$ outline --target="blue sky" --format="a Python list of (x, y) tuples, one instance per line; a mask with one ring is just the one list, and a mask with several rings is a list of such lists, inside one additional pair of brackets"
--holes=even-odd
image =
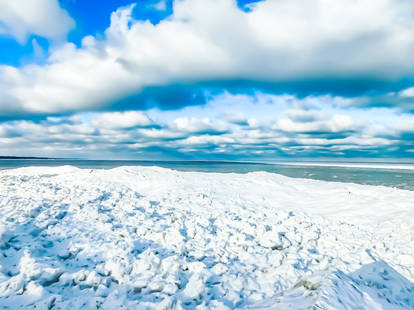
[(16, 0), (0, 3), (0, 155), (100, 158), (264, 160), (268, 161), (310, 159), (411, 161), (414, 154), (414, 2), (406, 0), (357, 1), (295, 0), (236, 1), (232, 0), (144, 0), (140, 1), (56, 0)]

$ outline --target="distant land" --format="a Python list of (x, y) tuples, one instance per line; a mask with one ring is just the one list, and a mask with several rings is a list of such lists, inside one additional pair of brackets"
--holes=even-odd
[(13, 156), (0, 156), (0, 160), (3, 159), (55, 159), (57, 158), (43, 157), (29, 157)]

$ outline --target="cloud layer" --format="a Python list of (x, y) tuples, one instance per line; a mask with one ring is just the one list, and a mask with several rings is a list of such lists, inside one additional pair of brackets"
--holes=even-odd
[[(32, 64), (19, 68), (0, 65), (0, 110), (2, 115), (42, 114), (89, 110), (107, 109), (125, 100), (135, 108), (146, 109), (149, 104), (135, 101), (133, 97), (151, 87), (165, 87), (171, 85), (196, 85), (200, 83), (215, 83), (222, 87), (226, 81), (242, 80), (273, 85), (281, 85), (295, 81), (329, 81), (333, 84), (351, 84), (355, 81), (366, 81), (368, 91), (372, 83), (397, 83), (414, 75), (414, 64), (412, 57), (414, 50), (414, 1), (372, 0), (351, 1), (347, 0), (313, 0), (305, 2), (298, 0), (269, 0), (251, 4), (248, 10), (241, 10), (233, 0), (183, 0), (174, 2), (173, 14), (156, 25), (149, 22), (135, 20), (132, 16), (134, 5), (118, 9), (111, 17), (111, 23), (103, 38), (88, 36), (83, 39), (81, 48), (69, 43), (52, 50), (45, 65)], [(57, 5), (55, 1), (41, 0), (45, 7), (50, 6), (55, 15), (60, 13), (67, 22), (62, 22), (60, 28), (51, 27), (46, 23), (36, 28), (29, 18), (26, 27), (19, 29), (14, 22), (3, 22), (14, 36), (22, 41), (28, 34), (28, 27), (40, 35), (52, 38), (60, 36), (72, 25), (70, 19)], [(407, 97), (399, 98), (410, 90), (403, 91), (396, 101), (407, 106)], [(325, 83), (325, 90), (329, 91), (329, 83)], [(21, 11), (20, 16), (26, 16), (26, 11)], [(386, 95), (384, 99), (396, 99)], [(189, 100), (180, 105), (191, 104)]]
[[(57, 0), (0, 1), (0, 35), (14, 38), (22, 44), (31, 39), (37, 62), (17, 67), (0, 65), (0, 155), (36, 155), (69, 157), (165, 159), (257, 159), (331, 157), (360, 158), (412, 158), (414, 151), (414, 14), (414, 2), (407, 0), (334, 0), (270, 0), (255, 2), (241, 8), (234, 0), (177, 0), (173, 2), (172, 14), (157, 22), (136, 16), (138, 11), (163, 10), (168, 7), (140, 2), (116, 10), (110, 17), (111, 23), (102, 35), (84, 37), (79, 46), (64, 40), (75, 23), (66, 11), (61, 8)], [(37, 40), (41, 36), (52, 43), (46, 52)]]
[(290, 95), (277, 96), (258, 93), (253, 96), (224, 94), (213, 98), (204, 106), (194, 106), (174, 111), (150, 110), (145, 113), (137, 111), (94, 113), (80, 113), (72, 116), (58, 117), (50, 117), (42, 121), (10, 121), (0, 124), (0, 153), (6, 153), (13, 155), (35, 155), (72, 157), (164, 159), (223, 159), (276, 160), (282, 158), (330, 158), (334, 157), (357, 158), (375, 157), (379, 159), (396, 158), (411, 158), (414, 151), (414, 122), (411, 114), (388, 108), (373, 109), (365, 111), (351, 107), (347, 99), (332, 96), (298, 98)]

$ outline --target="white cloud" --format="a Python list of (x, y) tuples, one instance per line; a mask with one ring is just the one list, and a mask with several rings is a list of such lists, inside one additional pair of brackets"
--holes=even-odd
[(192, 136), (182, 141), (181, 143), (185, 145), (207, 145), (216, 144), (214, 145), (225, 144), (234, 143), (235, 141), (234, 139), (230, 137), (218, 136), (204, 135), (200, 135), (202, 136)]
[(390, 124), (388, 128), (393, 129), (400, 133), (402, 132), (407, 133), (414, 133), (414, 116), (410, 118), (403, 118), (393, 124)]
[(223, 123), (219, 124), (212, 124), (210, 120), (207, 118), (200, 119), (183, 117), (183, 118), (176, 118), (171, 126), (172, 129), (189, 133), (206, 132), (222, 132), (226, 130), (226, 126)]
[(15, 38), (21, 44), (25, 43), (29, 35), (33, 34), (50, 39), (54, 41), (61, 41), (65, 40), (68, 33), (75, 25), (74, 21), (65, 10), (60, 7), (58, 0), (0, 0), (0, 35), (7, 35)]
[(349, 116), (343, 115), (334, 115), (330, 118), (325, 120), (321, 120), (311, 121), (307, 120), (304, 122), (295, 121), (288, 118), (283, 119), (279, 120), (273, 128), (288, 132), (300, 132), (309, 133), (313, 132), (328, 133), (334, 133), (346, 131), (351, 131), (356, 129), (355, 125), (353, 121)]
[(258, 123), (257, 119), (253, 118), (249, 118), (247, 121), (247, 122), (249, 126), (249, 127), (254, 128), (258, 128), (259, 126), (259, 121)]
[(243, 113), (236, 111), (225, 111), (223, 114), (224, 119), (232, 123), (240, 123), (240, 124), (248, 122), (246, 117)]
[(181, 132), (172, 131), (168, 129), (158, 129), (152, 128), (150, 129), (142, 129), (138, 132), (142, 135), (147, 138), (163, 140), (164, 139), (174, 139), (183, 138), (187, 135), (185, 133)]
[(298, 109), (290, 109), (292, 110), (288, 110), (284, 113), (288, 116), (288, 118), (294, 121), (303, 122), (313, 122), (320, 119), (322, 117), (320, 112), (316, 113), (313, 111), (304, 110)]
[[(319, 97), (301, 98), (260, 94), (261, 99), (257, 101), (257, 96), (243, 96), (244, 106), (235, 107), (231, 95), (227, 105), (221, 100), (212, 100), (211, 104), (176, 111), (158, 111), (155, 118), (150, 118), (140, 111), (100, 113), (82, 113), (67, 117), (50, 117), (42, 121), (7, 121), (0, 124), (0, 154), (22, 154), (23, 148), (26, 155), (71, 156), (78, 157), (83, 155), (95, 158), (112, 157), (137, 158), (136, 152), (140, 152), (139, 158), (153, 159), (164, 158), (170, 154), (183, 158), (190, 152), (193, 158), (208, 158), (212, 153), (239, 159), (261, 156), (274, 159), (278, 154), (303, 154), (310, 151), (314, 155), (322, 154), (329, 156), (342, 155), (347, 152), (357, 152), (362, 157), (385, 152), (408, 156), (404, 149), (412, 149), (413, 143), (411, 137), (414, 130), (413, 115), (388, 108), (373, 110), (341, 108), (334, 101), (321, 113), (316, 103), (312, 110), (308, 104), (303, 111), (299, 108), (303, 102), (317, 102)], [(233, 122), (223, 111), (233, 111), (235, 116), (246, 115), (245, 110), (257, 112), (246, 122)], [(177, 114), (189, 115), (185, 118), (171, 117)], [(203, 113), (210, 116), (205, 118), (195, 116)], [(154, 150), (158, 151), (158, 157), (150, 153)], [(256, 111), (268, 108), (261, 114)], [(220, 103), (221, 110), (217, 110), (217, 103)], [(322, 101), (326, 102), (326, 97), (320, 97)]]
[(151, 121), (143, 112), (139, 111), (128, 111), (126, 112), (112, 112), (102, 113), (95, 117), (92, 122), (95, 126), (99, 128), (114, 129), (121, 129), (130, 128), (134, 127), (141, 126), (141, 127), (150, 125)]
[(403, 90), (398, 94), (402, 97), (404, 97), (413, 98), (414, 96), (414, 87), (411, 87)]
[[(414, 72), (412, 58), (414, 47), (414, 1), (372, 0), (351, 1), (347, 0), (310, 0), (305, 3), (300, 0), (269, 0), (256, 3), (250, 13), (242, 12), (232, 0), (184, 0), (174, 2), (174, 14), (156, 25), (146, 22), (134, 21), (131, 16), (132, 6), (120, 9), (112, 14), (110, 27), (106, 30), (104, 39), (100, 40), (90, 36), (84, 38), (81, 49), (69, 43), (53, 51), (46, 65), (30, 65), (20, 69), (4, 66), (0, 67), (0, 113), (5, 114), (22, 112), (37, 113), (55, 113), (68, 111), (99, 109), (116, 100), (139, 92), (147, 86), (160, 86), (181, 82), (195, 82), (238, 78), (243, 79), (275, 82), (311, 78), (347, 78), (370, 77), (387, 81), (400, 79)], [(16, 36), (24, 38), (26, 32), (16, 31)], [(44, 33), (45, 36), (56, 37), (56, 33)], [(54, 31), (60, 27), (46, 27)], [(21, 0), (16, 5), (21, 6)]]

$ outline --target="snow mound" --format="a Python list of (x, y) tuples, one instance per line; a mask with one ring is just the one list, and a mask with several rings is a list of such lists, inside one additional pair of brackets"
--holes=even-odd
[(383, 261), (379, 261), (364, 266), (357, 271), (350, 274), (346, 274), (339, 269), (331, 273), (316, 273), (299, 281), (293, 288), (283, 292), (277, 297), (254, 304), (243, 308), (248, 309), (328, 309), (336, 310), (355, 309), (414, 309), (414, 300), (413, 296), (414, 288), (414, 284), (401, 275)]
[(302, 309), (414, 309), (414, 303), (414, 192), (389, 188), (293, 179), (269, 173), (225, 174), (181, 172), (155, 167), (123, 167), (110, 170), (96, 170), (61, 167), (57, 168), (29, 168), (0, 171), (0, 308), (17, 309)]

